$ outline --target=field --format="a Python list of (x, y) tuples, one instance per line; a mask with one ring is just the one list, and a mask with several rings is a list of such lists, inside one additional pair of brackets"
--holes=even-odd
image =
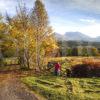
[(46, 99), (51, 100), (100, 100), (100, 79), (98, 78), (64, 78), (60, 77), (48, 76), (42, 76), (38, 77), (30, 77), (22, 78), (22, 81), (30, 88), (36, 92), (40, 94), (46, 98)]
[[(55, 58), (46, 58), (48, 59), (44, 61), (46, 61), (46, 65), (48, 61), (53, 62), (59, 62), (61, 65), (61, 74), (64, 75), (66, 74), (66, 69), (71, 69), (73, 67), (79, 65), (80, 66), (84, 65), (83, 66), (91, 67), (92, 69), (92, 66), (96, 66), (93, 68), (96, 68), (98, 66), (100, 69), (99, 65), (100, 67), (100, 57), (59, 57)], [(51, 71), (52, 72), (55, 70), (52, 68)]]
[(32, 77), (34, 76), (22, 78), (22, 81), (30, 88), (37, 93), (38, 93), (45, 97), (46, 99), (51, 100), (99, 100), (100, 98), (100, 78), (94, 78), (96, 77), (88, 78), (67, 78), (62, 76), (65, 74), (65, 70), (66, 68), (70, 68), (75, 65), (80, 64), (80, 65), (85, 63), (86, 64), (100, 64), (100, 58), (98, 57), (99, 58), (87, 57), (62, 57), (64, 58), (58, 57), (60, 58), (51, 58), (47, 60), (53, 62), (58, 61), (61, 63), (62, 67), (62, 75), (61, 77), (57, 77), (53, 75), (53, 70), (55, 69), (51, 69), (50, 74), (48, 71), (48, 74), (38, 77)]
[[(99, 100), (100, 98), (100, 78), (93, 77), (91, 78), (68, 78), (64, 76), (65, 74), (66, 68), (70, 68), (69, 69), (73, 66), (80, 64), (80, 65), (85, 63), (90, 64), (100, 64), (100, 57), (96, 58), (92, 57), (62, 57), (57, 58), (50, 58), (46, 60), (46, 65), (48, 61), (52, 62), (56, 62), (56, 61), (61, 63), (62, 67), (62, 75), (57, 77), (56, 75), (55, 77), (53, 73), (54, 71), (53, 67), (51, 70), (44, 74), (45, 73), (40, 74), (41, 76), (34, 74), (31, 76), (29, 76), (22, 78), (21, 77), (21, 81), (28, 87), (37, 94), (38, 94), (42, 95), (45, 99), (50, 100)], [(0, 68), (0, 69), (13, 70), (16, 65), (18, 62), (18, 60), (17, 59), (9, 58), (5, 59), (4, 60), (5, 64), (6, 64), (10, 66), (3, 67)], [(16, 64), (12, 66), (11, 67), (10, 65), (11, 64)]]

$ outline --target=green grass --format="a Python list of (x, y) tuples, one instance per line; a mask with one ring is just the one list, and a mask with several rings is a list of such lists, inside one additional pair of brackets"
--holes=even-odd
[(80, 96), (81, 99), (82, 97), (82, 100), (84, 99), (87, 100), (99, 100), (100, 98), (100, 78), (80, 78), (82, 79), (76, 78), (75, 79), (73, 78), (71, 79), (69, 79), (72, 84), (73, 88), (73, 93)]
[[(25, 77), (27, 78), (23, 78), (22, 81), (29, 86), (35, 91), (42, 95), (49, 100), (67, 100), (65, 99), (66, 93), (66, 86), (64, 84), (64, 80), (62, 80), (59, 78), (53, 77), (55, 78), (50, 79), (50, 77), (37, 77), (39, 78), (33, 77)], [(64, 92), (61, 92), (62, 91)]]
[(3, 62), (5, 63), (3, 64), (9, 65), (14, 64), (18, 64), (18, 61), (17, 57), (14, 57), (10, 58), (4, 58)]
[(98, 78), (80, 78), (82, 79), (76, 78), (71, 78), (65, 79), (61, 77), (49, 76), (42, 76), (38, 77), (28, 77), (22, 78), (22, 81), (34, 91), (35, 91), (40, 94), (43, 95), (46, 99), (51, 100), (100, 100), (100, 79)]
[[(9, 58), (4, 58), (2, 62), (3, 63), (2, 66), (0, 64), (0, 70), (2, 71), (6, 71), (15, 69), (19, 69), (19, 66), (17, 66), (18, 64), (18, 59), (16, 57), (13, 57)], [(11, 67), (11, 65), (12, 65), (12, 66)]]

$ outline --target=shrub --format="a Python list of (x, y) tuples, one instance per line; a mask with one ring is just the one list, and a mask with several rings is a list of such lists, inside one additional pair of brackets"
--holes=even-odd
[(72, 76), (75, 77), (100, 77), (100, 62), (87, 62), (89, 61), (86, 62), (82, 64), (80, 64), (73, 66), (71, 70), (72, 70)]

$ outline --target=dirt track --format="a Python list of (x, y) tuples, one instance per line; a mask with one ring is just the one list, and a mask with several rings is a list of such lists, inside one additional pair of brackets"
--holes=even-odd
[(38, 100), (36, 96), (34, 95), (36, 94), (34, 94), (28, 90), (24, 84), (20, 82), (19, 78), (17, 77), (16, 76), (14, 73), (0, 73), (0, 100)]

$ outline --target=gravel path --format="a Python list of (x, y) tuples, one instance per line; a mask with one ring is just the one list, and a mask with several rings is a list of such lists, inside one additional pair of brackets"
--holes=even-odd
[(0, 100), (38, 100), (34, 93), (30, 92), (23, 83), (21, 83), (17, 77), (13, 74), (9, 73), (11, 74), (0, 74)]

